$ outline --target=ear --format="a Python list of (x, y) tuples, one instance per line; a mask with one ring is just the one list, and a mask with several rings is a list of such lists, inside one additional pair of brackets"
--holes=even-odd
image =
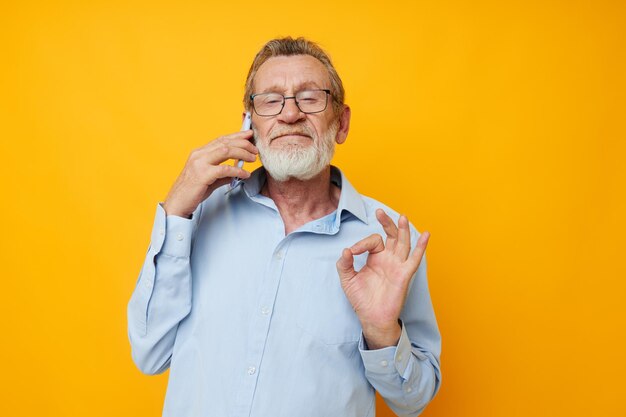
[(349, 130), (350, 125), (351, 111), (350, 107), (345, 104), (339, 116), (339, 121), (340, 125), (336, 136), (336, 140), (337, 144), (342, 144), (346, 141)]

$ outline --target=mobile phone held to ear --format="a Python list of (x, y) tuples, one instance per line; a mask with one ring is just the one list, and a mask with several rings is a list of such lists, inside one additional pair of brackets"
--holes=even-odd
[[(245, 114), (242, 125), (241, 131), (245, 131), (251, 129), (251, 114), (248, 110)], [(233, 178), (227, 191), (227, 193), (231, 191), (239, 185), (243, 181), (239, 178)], [(238, 168), (242, 168), (244, 164), (244, 160), (238, 160), (235, 164)]]

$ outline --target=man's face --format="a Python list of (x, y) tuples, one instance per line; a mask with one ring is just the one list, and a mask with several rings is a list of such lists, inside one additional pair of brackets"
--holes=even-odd
[[(291, 177), (303, 180), (309, 179), (316, 175), (329, 164), (332, 157), (339, 127), (339, 118), (334, 114), (331, 101), (333, 97), (328, 97), (328, 106), (323, 112), (311, 114), (301, 113), (293, 99), (286, 100), (283, 110), (279, 115), (268, 117), (260, 117), (253, 112), (252, 119), (256, 142), (264, 166), (275, 179), (283, 181)], [(327, 69), (320, 61), (308, 55), (272, 57), (260, 66), (255, 77), (253, 93), (277, 92), (287, 96), (293, 96), (300, 91), (310, 89), (330, 89), (330, 81)]]

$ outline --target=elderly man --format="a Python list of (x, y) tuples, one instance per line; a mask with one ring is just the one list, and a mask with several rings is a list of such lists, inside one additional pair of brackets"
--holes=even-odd
[[(225, 135), (193, 151), (163, 204), (158, 205), (149, 251), (128, 307), (128, 326), (134, 362), (146, 374), (157, 374), (171, 369), (163, 413), (164, 417), (374, 416), (376, 390), (399, 416), (418, 415), (438, 391), (441, 376), (439, 368), (440, 339), (427, 284), (424, 255), (429, 233), (419, 234), (406, 219), (375, 200), (358, 194), (340, 170), (330, 164), (335, 144), (342, 144), (348, 135), (351, 111), (344, 101), (343, 85), (327, 54), (309, 40), (286, 38), (269, 41), (257, 55), (247, 76), (244, 106), (252, 115), (252, 130)], [(231, 159), (253, 162), (259, 154), (263, 166), (252, 173), (226, 162)], [(235, 177), (244, 180), (232, 190), (229, 184)]]

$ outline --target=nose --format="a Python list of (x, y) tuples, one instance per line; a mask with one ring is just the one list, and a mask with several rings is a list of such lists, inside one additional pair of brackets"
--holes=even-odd
[(307, 116), (302, 112), (297, 105), (294, 97), (286, 97), (284, 106), (280, 114), (277, 116), (279, 120), (285, 123), (292, 124), (302, 120)]

